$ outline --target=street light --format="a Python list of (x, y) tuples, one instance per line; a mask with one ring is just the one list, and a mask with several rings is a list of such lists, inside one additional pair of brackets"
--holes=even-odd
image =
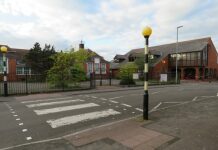
[(178, 53), (177, 55), (178, 51), (178, 32), (179, 28), (182, 28), (184, 26), (178, 26), (177, 29), (177, 36), (176, 49), (176, 85), (178, 82), (178, 70), (177, 72), (178, 65), (178, 61), (177, 57)]
[(3, 55), (3, 65), (4, 79), (4, 96), (8, 96), (8, 92), (7, 81), (7, 70), (6, 65), (7, 67), (6, 62), (6, 56), (7, 50), (8, 50), (6, 46), (3, 46), (0, 48)]
[(148, 120), (148, 106), (149, 102), (148, 104), (149, 100), (148, 87), (148, 52), (149, 38), (150, 34), (151, 36), (152, 30), (150, 27), (147, 26), (143, 29), (142, 34), (144, 36), (145, 40), (145, 48), (144, 52), (145, 56), (144, 73), (144, 92), (143, 107), (143, 119), (146, 120), (144, 119)]

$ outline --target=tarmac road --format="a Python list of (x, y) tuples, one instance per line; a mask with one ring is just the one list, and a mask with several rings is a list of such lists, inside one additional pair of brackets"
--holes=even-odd
[[(1, 120), (0, 131), (0, 149), (31, 142), (57, 138), (68, 134), (72, 134), (98, 126), (125, 119), (137, 116), (142, 114), (143, 90), (139, 88), (128, 90), (128, 87), (125, 91), (101, 92), (86, 94), (82, 93), (77, 95), (72, 95), (71, 93), (47, 94), (17, 97), (1, 98), (0, 107), (1, 112), (0, 115)], [(178, 137), (178, 141), (168, 147), (168, 149), (175, 149), (175, 145), (179, 145), (181, 147), (185, 145), (187, 149), (190, 149), (186, 143), (191, 143), (194, 147), (200, 144), (199, 148), (218, 148), (216, 143), (218, 140), (218, 111), (217, 107), (218, 103), (218, 83), (189, 83), (173, 86), (150, 87), (149, 91), (149, 117), (153, 122), (146, 127)], [(207, 141), (203, 146), (201, 140)]]

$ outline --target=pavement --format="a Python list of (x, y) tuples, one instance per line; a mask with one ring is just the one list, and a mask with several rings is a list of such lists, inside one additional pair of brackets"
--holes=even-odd
[(15, 146), (12, 146), (4, 149), (21, 150), (39, 150), (37, 149), (45, 150), (49, 149), (56, 150), (111, 150), (154, 150), (158, 148), (163, 148), (175, 142), (177, 138), (157, 131), (145, 128), (144, 126), (151, 123), (151, 121), (142, 121), (142, 117), (138, 117), (133, 119), (128, 119), (117, 122), (116, 123), (108, 124), (80, 132), (67, 135), (63, 136), (63, 137), (40, 141), (32, 142)]
[[(0, 135), (1, 140), (0, 145), (0, 150), (12, 149), (15, 150), (28, 150), (49, 149), (60, 150), (64, 149), (69, 150), (156, 150), (164, 149), (169, 150), (214, 150), (218, 149), (218, 109), (218, 83), (190, 83), (189, 84), (173, 85), (152, 87), (149, 91), (150, 95), (149, 116), (149, 120), (144, 122), (141, 116), (141, 108), (143, 91), (142, 87), (119, 89), (101, 89), (89, 91), (43, 94), (38, 94), (25, 96), (7, 97), (8, 98), (1, 97), (0, 108), (1, 112), (0, 117), (1, 118)], [(88, 112), (105, 111), (106, 109), (116, 113), (110, 116), (99, 118), (92, 120), (87, 120), (69, 125), (62, 125), (57, 128), (53, 128), (47, 121), (53, 118), (60, 118), (71, 115), (83, 117)], [(69, 106), (69, 100), (81, 99), (84, 102), (78, 102), (79, 105), (84, 104), (91, 103), (101, 106), (89, 108), (69, 111), (58, 113), (41, 115), (37, 115), (36, 110), (44, 111), (46, 109), (52, 110), (59, 102), (68, 104), (61, 104), (61, 107)], [(19, 126), (22, 121), (23, 125)], [(19, 116), (20, 120), (17, 120)]]
[[(125, 149), (142, 150), (146, 149), (149, 150), (153, 150), (167, 143), (173, 142), (175, 138), (172, 136), (168, 135), (149, 129), (143, 127), (141, 126), (147, 124), (145, 123), (140, 121), (135, 118), (135, 119), (126, 120), (118, 123), (94, 129), (91, 130), (83, 133), (71, 136), (64, 137), (74, 145), (79, 147), (85, 145), (95, 145), (96, 141), (100, 141), (105, 139), (109, 139), (113, 141), (112, 143), (108, 145), (108, 149), (118, 149), (116, 144), (113, 143), (118, 143), (123, 145), (118, 148)], [(102, 148), (99, 149), (103, 149), (103, 146)]]

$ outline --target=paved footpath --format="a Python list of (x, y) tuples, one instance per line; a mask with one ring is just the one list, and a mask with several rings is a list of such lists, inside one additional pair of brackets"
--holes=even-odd
[(115, 123), (103, 125), (96, 128), (95, 127), (90, 129), (75, 133), (71, 134), (61, 137), (52, 139), (33, 142), (30, 142), (26, 144), (23, 144), (3, 149), (2, 150), (10, 149), (15, 150), (45, 150), (49, 149), (56, 150), (111, 150), (154, 150), (158, 148), (163, 148), (176, 141), (178, 138), (149, 129), (143, 127), (143, 126), (152, 122), (149, 121), (143, 122), (141, 118), (137, 116), (137, 118), (119, 121)]
[[(139, 121), (143, 118), (138, 117), (140, 118), (136, 118), (119, 122), (114, 124), (104, 126), (94, 129), (75, 135), (73, 135), (65, 136), (65, 139), (69, 140), (73, 145), (86, 148), (87, 147), (93, 148), (97, 146), (97, 149), (104, 149), (103, 145), (96, 145), (96, 141), (106, 143), (107, 148), (105, 149), (118, 149), (122, 148), (123, 149), (144, 150), (153, 150), (157, 148), (165, 145), (165, 146), (169, 143), (173, 142), (176, 138), (172, 136), (165, 134), (149, 129), (143, 127), (141, 126), (150, 123), (150, 121), (145, 122)], [(118, 147), (117, 148), (118, 143), (123, 145)], [(112, 141), (107, 143), (107, 140)]]

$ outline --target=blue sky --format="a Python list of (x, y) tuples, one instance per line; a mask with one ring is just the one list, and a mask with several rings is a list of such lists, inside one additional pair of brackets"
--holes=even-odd
[(76, 48), (81, 40), (85, 41), (85, 47), (93, 50), (104, 56), (107, 60), (111, 60), (116, 54), (124, 54), (131, 49), (143, 47), (144, 40), (141, 34), (142, 28), (147, 25), (151, 26), (153, 30), (150, 40), (150, 45), (158, 45), (168, 43), (176, 42), (176, 27), (180, 25), (185, 26), (179, 30), (179, 40), (187, 40), (205, 37), (211, 37), (217, 49), (218, 47), (218, 20), (215, 18), (218, 13), (218, 0), (184, 0), (180, 1), (170, 0), (76, 0), (4, 0), (0, 0), (0, 44), (6, 44), (11, 47), (20, 48), (31, 48), (36, 41), (43, 45), (49, 43), (55, 46), (57, 50), (66, 50), (72, 47)]

